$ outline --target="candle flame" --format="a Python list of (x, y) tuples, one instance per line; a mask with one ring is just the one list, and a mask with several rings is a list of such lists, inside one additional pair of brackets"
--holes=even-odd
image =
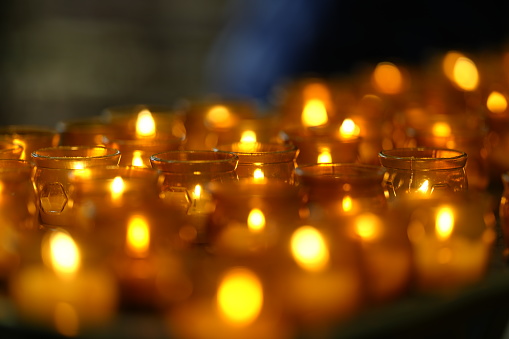
[(437, 137), (447, 137), (451, 136), (451, 128), (448, 123), (444, 122), (437, 122), (433, 124), (432, 129), (432, 134)]
[(255, 180), (259, 180), (261, 181), (263, 180), (265, 176), (263, 170), (259, 168), (258, 168), (253, 172), (253, 176)]
[(220, 105), (212, 106), (207, 113), (205, 118), (208, 123), (214, 127), (221, 128), (228, 128), (232, 126), (234, 122), (233, 116), (227, 107)]
[(255, 132), (250, 130), (247, 130), (242, 133), (240, 141), (242, 143), (253, 143), (257, 141), (257, 137)]
[(137, 136), (144, 137), (153, 137), (156, 133), (156, 129), (155, 122), (152, 115), (150, 111), (146, 109), (144, 109), (138, 113), (136, 124), (136, 132)]
[(234, 325), (239, 326), (246, 326), (253, 322), (258, 317), (263, 305), (263, 290), (261, 282), (256, 274), (249, 269), (238, 267), (229, 270), (222, 279), (219, 285), (217, 293), (217, 305), (221, 315), (225, 320)]
[(309, 127), (323, 125), (327, 123), (328, 121), (327, 109), (323, 101), (316, 99), (309, 99), (306, 103), (301, 116), (302, 123), (305, 127)]
[(372, 79), (375, 86), (380, 92), (387, 94), (397, 94), (401, 92), (403, 87), (403, 76), (400, 70), (394, 64), (387, 62), (382, 62), (377, 65), (373, 73)]
[[(26, 148), (26, 142), (23, 140), (16, 138), (14, 138), (13, 141), (13, 143), (21, 146), (23, 150), (22, 151), (21, 156), (20, 154), (20, 159), (25, 160), (27, 160), (27, 157), (25, 150)], [(31, 156), (29, 155), (28, 155), (29, 158)]]
[(435, 227), (436, 234), (439, 239), (444, 240), (449, 238), (453, 230), (455, 221), (453, 212), (450, 207), (441, 207), (438, 211), (436, 218), (436, 229)]
[(126, 236), (126, 250), (130, 256), (135, 257), (142, 258), (147, 256), (149, 251), (150, 243), (150, 231), (149, 226), (146, 220), (143, 216), (135, 215), (131, 216), (128, 222)]
[(142, 157), (142, 151), (136, 150), (134, 152), (133, 150), (132, 166), (139, 167), (145, 167)]
[(332, 157), (329, 148), (323, 148), (317, 158), (317, 163), (332, 163)]
[(124, 183), (123, 179), (119, 176), (116, 176), (113, 180), (110, 186), (111, 195), (113, 200), (118, 200), (122, 195), (124, 191)]
[(428, 193), (429, 187), (429, 181), (427, 180), (425, 180), (420, 186), (417, 190), (419, 192), (424, 194)]
[(294, 259), (300, 267), (306, 270), (315, 272), (325, 269), (328, 264), (329, 258), (329, 251), (325, 241), (322, 235), (315, 227), (305, 225), (294, 231), (291, 238), (291, 251)]
[(254, 232), (258, 232), (264, 229), (265, 227), (265, 217), (263, 213), (260, 209), (255, 208), (250, 211), (247, 221), (248, 227), (249, 229)]
[(495, 91), (494, 91), (492, 92), (491, 92), (487, 99), (486, 105), (489, 111), (493, 113), (503, 113), (507, 108), (508, 104), (507, 100), (503, 94), (499, 92)]
[(67, 233), (63, 231), (57, 231), (51, 233), (47, 244), (43, 248), (43, 258), (47, 258), (46, 260), (53, 269), (56, 274), (64, 278), (72, 277), (78, 270), (81, 264), (81, 257), (79, 249), (72, 237)]
[(364, 240), (369, 241), (377, 239), (381, 235), (382, 227), (380, 219), (375, 214), (369, 213), (365, 213), (358, 216), (355, 221), (355, 234)]
[(198, 184), (194, 187), (193, 196), (193, 197), (196, 201), (196, 199), (200, 199), (201, 197), (202, 192), (202, 188), (200, 184)]
[(240, 141), (238, 144), (238, 151), (243, 152), (255, 152), (256, 150), (257, 145), (256, 140), (257, 142), (257, 137), (255, 132), (250, 130), (247, 130), (242, 133)]
[(472, 91), (476, 89), (478, 85), (479, 80), (479, 76), (477, 68), (474, 62), (468, 58), (464, 57), (460, 57), (455, 61), (453, 72), (454, 80), (457, 86), (466, 91)]
[(355, 123), (352, 119), (348, 118), (344, 120), (339, 129), (339, 134), (340, 132), (341, 137), (345, 138), (358, 137), (360, 133), (360, 129)]
[(353, 202), (351, 197), (347, 195), (343, 197), (342, 202), (342, 207), (343, 211), (348, 212), (350, 212), (353, 208)]

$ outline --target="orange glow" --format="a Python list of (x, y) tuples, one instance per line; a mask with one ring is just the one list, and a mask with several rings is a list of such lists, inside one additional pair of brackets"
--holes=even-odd
[(456, 60), (453, 71), (454, 82), (463, 90), (468, 91), (472, 91), (476, 89), (478, 85), (479, 80), (479, 76), (477, 68), (473, 61), (465, 57), (461, 57)]
[(240, 152), (255, 152), (256, 150), (257, 142), (256, 144), (257, 138), (256, 134), (254, 131), (248, 130), (242, 133), (238, 147)]
[(250, 211), (247, 221), (248, 227), (251, 231), (258, 232), (264, 229), (265, 227), (265, 217), (262, 211), (256, 208)]
[(353, 206), (353, 202), (350, 196), (346, 195), (348, 196), (343, 197), (342, 202), (342, 207), (343, 211), (348, 212), (349, 212), (352, 210)]
[(137, 136), (144, 137), (153, 137), (156, 133), (156, 129), (155, 122), (149, 110), (144, 109), (138, 113), (136, 124), (136, 132)]
[(451, 129), (448, 123), (444, 122), (437, 122), (433, 124), (432, 129), (432, 134), (437, 137), (447, 137), (451, 136)]
[(253, 143), (257, 141), (257, 137), (255, 132), (250, 130), (247, 130), (242, 133), (240, 141), (242, 143)]
[(77, 335), (79, 331), (79, 318), (77, 313), (75, 309), (71, 304), (64, 302), (58, 302), (55, 307), (54, 316), (55, 327), (58, 332), (63, 335), (69, 337), (73, 337)]
[(226, 273), (220, 282), (217, 293), (217, 306), (222, 317), (227, 321), (233, 325), (240, 326), (247, 326), (257, 319), (263, 305), (263, 290), (261, 282), (255, 273), (248, 269), (239, 267), (231, 269)]
[(202, 192), (202, 188), (200, 184), (197, 184), (194, 189), (193, 194), (192, 192), (193, 197), (191, 197), (195, 200), (199, 200), (201, 198)]
[(321, 271), (327, 267), (329, 260), (329, 251), (325, 240), (320, 232), (315, 228), (311, 226), (302, 226), (293, 232), (291, 239), (291, 252), (294, 259), (301, 268), (310, 271)]
[[(20, 139), (14, 138), (12, 142), (15, 144), (19, 145), (23, 148), (22, 152), (20, 156), (20, 159), (25, 160), (27, 160), (27, 156), (25, 151), (26, 147), (26, 142)], [(31, 155), (29, 153), (28, 157), (30, 158)]]
[(464, 55), (458, 52), (454, 51), (449, 51), (444, 57), (442, 63), (442, 67), (443, 71), (446, 76), (450, 81), (454, 81), (454, 71), (455, 65), (458, 59), (462, 57), (464, 57)]
[(232, 114), (227, 107), (221, 105), (217, 105), (210, 108), (206, 115), (205, 119), (208, 123), (214, 127), (219, 128), (228, 128), (234, 125), (234, 118)]
[(355, 123), (352, 119), (345, 119), (341, 125), (339, 129), (340, 136), (344, 138), (349, 138), (356, 137), (360, 135), (360, 129)]
[(310, 100), (315, 99), (322, 101), (328, 109), (331, 99), (330, 92), (326, 85), (318, 82), (314, 82), (309, 84), (304, 87), (303, 92), (304, 101), (306, 102)]
[(306, 127), (318, 126), (326, 124), (328, 120), (327, 110), (325, 104), (320, 100), (316, 99), (312, 99), (307, 101), (303, 110), (301, 118), (302, 120), (302, 124)]
[(358, 216), (355, 221), (355, 231), (356, 235), (360, 237), (363, 240), (367, 241), (371, 241), (376, 239), (381, 235), (382, 229), (381, 220), (375, 214), (369, 213), (365, 213)]
[(133, 150), (132, 166), (139, 167), (145, 167), (142, 157), (142, 151), (136, 150), (134, 152)]
[(486, 104), (486, 105), (489, 111), (493, 113), (502, 113), (506, 110), (508, 105), (507, 100), (503, 94), (499, 92), (495, 91), (494, 91), (489, 94)]
[(387, 94), (397, 94), (401, 92), (403, 87), (403, 76), (400, 70), (393, 64), (388, 62), (384, 62), (378, 64), (374, 70), (372, 79), (375, 86), (380, 92)]
[(452, 209), (449, 207), (441, 207), (438, 212), (436, 216), (436, 225), (435, 230), (436, 234), (439, 239), (444, 240), (448, 239), (452, 233), (454, 226), (454, 215)]
[(79, 249), (72, 237), (67, 233), (63, 231), (56, 231), (50, 233), (47, 241), (42, 248), (42, 253), (45, 263), (52, 268), (56, 274), (63, 278), (68, 278), (73, 277), (78, 270), (81, 264), (81, 257)]
[(331, 150), (327, 148), (323, 148), (317, 158), (317, 163), (331, 163), (332, 161), (332, 157), (330, 151)]
[(133, 257), (143, 258), (147, 256), (149, 251), (150, 243), (150, 233), (149, 226), (146, 220), (143, 216), (135, 215), (131, 216), (128, 222), (126, 236), (126, 250), (129, 255)]
[(119, 176), (118, 176), (116, 177), (115, 177), (110, 186), (111, 195), (113, 200), (118, 200), (122, 195), (124, 191), (124, 183), (123, 179)]
[(423, 194), (424, 194), (428, 193), (429, 187), (429, 181), (427, 180), (425, 180), (419, 187), (417, 190), (419, 192)]
[(263, 170), (258, 168), (259, 169), (255, 169), (254, 173), (253, 171), (253, 176), (255, 180), (260, 180), (260, 181), (264, 179), (264, 174)]

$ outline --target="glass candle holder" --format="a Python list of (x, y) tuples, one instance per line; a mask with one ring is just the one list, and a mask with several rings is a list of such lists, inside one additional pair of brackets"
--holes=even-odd
[(294, 175), (296, 164), (296, 159), (299, 151), (295, 145), (271, 143), (247, 142), (240, 142), (231, 144), (221, 145), (215, 149), (235, 153), (239, 158), (239, 162), (236, 171), (239, 179), (254, 178), (265, 178), (269, 180), (279, 181), (291, 184), (294, 184)]
[(111, 223), (112, 219), (119, 218), (118, 214), (126, 214), (122, 210), (127, 210), (143, 205), (147, 201), (152, 201), (159, 200), (159, 193), (162, 177), (160, 172), (150, 167), (120, 166), (102, 166), (77, 170), (69, 174), (70, 185), (69, 190), (69, 197), (73, 202), (73, 225), (85, 233), (90, 233), (100, 232), (101, 225)]
[(366, 298), (366, 302), (371, 306), (391, 303), (407, 295), (412, 290), (412, 286), (414, 269), (412, 251), (407, 235), (407, 225), (401, 222), (399, 214), (390, 209), (378, 212), (360, 212), (348, 219), (345, 219), (343, 232), (359, 245), (359, 258), (364, 277)]
[(467, 158), (467, 154), (461, 151), (451, 149), (429, 148), (403, 148), (399, 149), (384, 150), (379, 153), (379, 158), (382, 165), (388, 171), (384, 178), (383, 185), (387, 196), (390, 201), (406, 194), (415, 193), (424, 195), (428, 195), (445, 192), (459, 192), (468, 190), (468, 182), (465, 169)]
[(363, 287), (363, 276), (356, 244), (348, 238), (340, 235), (332, 228), (327, 225), (301, 223), (288, 232), (288, 236), (280, 241), (280, 253), (273, 260), (279, 259), (277, 272), (272, 276), (276, 283), (277, 293), (286, 316), (297, 329), (298, 333), (305, 333), (312, 336), (312, 333), (327, 333), (332, 324), (338, 325), (357, 315), (365, 306), (365, 291)]
[(37, 197), (33, 181), (33, 176), (35, 171), (33, 163), (25, 160), (13, 159), (0, 159), (0, 210), (2, 211), (3, 223), (20, 231), (36, 230), (39, 226), (38, 220), (39, 204), (39, 200)]
[(20, 245), (24, 237), (30, 234), (37, 232), (39, 228), (38, 217), (38, 203), (32, 179), (34, 168), (32, 163), (24, 160), (12, 159), (0, 159), (0, 214), (2, 217), (2, 222), (0, 228), (0, 281), (5, 282), (9, 276), (13, 272), (19, 267), (20, 261)]
[(287, 129), (280, 132), (280, 139), (285, 143), (295, 145), (299, 150), (298, 156), (296, 160), (298, 166), (309, 164), (322, 163), (353, 163), (358, 161), (360, 137), (356, 136), (341, 136), (339, 132), (339, 127), (331, 126), (319, 126), (321, 127), (309, 128), (304, 131), (300, 128), (292, 129)]
[(342, 163), (327, 163), (298, 166), (296, 170), (297, 181), (305, 196), (305, 207), (308, 211), (310, 219), (321, 218), (335, 221), (366, 212), (381, 213), (387, 209), (387, 203), (382, 184), (385, 171), (384, 167), (364, 164)]
[(118, 309), (117, 285), (114, 277), (101, 260), (91, 259), (90, 253), (94, 253), (94, 248), (82, 243), (75, 237), (68, 232), (59, 228), (43, 230), (34, 234), (20, 245), (20, 249), (23, 254), (20, 268), (9, 278), (9, 295), (19, 320), (32, 327), (37, 331), (44, 331), (51, 335), (61, 335), (69, 337), (77, 336), (91, 330), (97, 330), (109, 324), (114, 318)]
[(189, 222), (194, 231), (194, 236), (198, 242), (204, 241), (206, 220), (214, 208), (211, 195), (206, 186), (212, 182), (226, 182), (238, 180), (236, 170), (238, 163), (238, 157), (235, 153), (220, 151), (170, 151), (152, 155), (150, 159), (152, 167), (161, 171), (165, 177), (161, 189), (161, 198), (167, 203), (179, 209)]
[(186, 279), (179, 273), (180, 253), (184, 251), (188, 243), (185, 237), (185, 222), (176, 211), (160, 200), (159, 193), (162, 175), (157, 169), (128, 166), (110, 166), (89, 168), (73, 173), (69, 195), (73, 202), (73, 233), (79, 233), (82, 239), (94, 244), (96, 255), (104, 260), (115, 275), (118, 282), (120, 297), (120, 307), (124, 310), (156, 310), (178, 299), (179, 288), (186, 289)]
[(208, 187), (213, 199), (215, 208), (210, 217), (207, 227), (207, 237), (215, 255), (238, 257), (254, 257), (261, 261), (268, 260), (281, 239), (299, 222), (299, 209), (302, 198), (299, 190), (296, 186), (282, 182), (264, 181), (253, 179), (226, 183), (211, 183)]
[(32, 152), (36, 151), (37, 149), (57, 146), (59, 143), (59, 135), (57, 131), (47, 127), (27, 125), (9, 125), (7, 126), (0, 127), (0, 137), (23, 147), (23, 151), (19, 158), (23, 160), (30, 160)]
[(107, 123), (103, 117), (97, 116), (88, 118), (62, 121), (58, 123), (57, 128), (60, 137), (59, 144), (61, 146), (104, 146), (104, 138), (112, 139), (120, 132), (114, 125)]
[(0, 139), (0, 159), (20, 159), (22, 154), (24, 150), (22, 145), (20, 144), (15, 143), (12, 141), (1, 141)]
[(92, 167), (118, 165), (120, 154), (119, 150), (98, 146), (56, 146), (58, 147), (42, 148), (32, 153), (32, 159), (35, 164), (36, 168), (34, 176), (34, 180), (40, 204), (40, 220), (43, 225), (52, 226), (71, 226), (70, 223), (72, 204), (69, 200), (69, 185), (70, 187), (69, 175), (74, 171)]
[(480, 282), (485, 276), (489, 266), (496, 237), (495, 223), (488, 220), (494, 220), (493, 216), (486, 218), (492, 212), (486, 201), (486, 196), (475, 191), (449, 193), (437, 196), (424, 196), (417, 194), (408, 195), (396, 202), (393, 207), (399, 219), (407, 224), (407, 232), (412, 248), (415, 287), (419, 292), (434, 293), (456, 293), (465, 287)]
[(165, 316), (168, 331), (179, 338), (188, 339), (234, 339), (238, 338), (255, 339), (259, 338), (276, 339), (290, 339), (296, 334), (282, 312), (277, 291), (274, 287), (270, 268), (277, 268), (272, 265), (265, 265), (236, 260), (228, 260), (224, 257), (217, 257), (195, 256), (191, 271), (194, 288), (189, 298), (166, 311)]
[(468, 159), (465, 168), (468, 181), (468, 185), (469, 189), (483, 190), (487, 188), (490, 181), (489, 165), (487, 156), (488, 152), (485, 144), (486, 136), (480, 133), (456, 133), (452, 135), (442, 137), (420, 132), (417, 132), (415, 138), (417, 147), (440, 148), (447, 148), (459, 150), (464, 152), (468, 155)]
[(135, 139), (114, 139), (108, 140), (107, 137), (104, 141), (106, 147), (117, 149), (121, 152), (122, 155), (118, 165), (125, 166), (151, 167), (150, 156), (159, 153), (170, 151), (176, 151), (181, 149), (184, 144), (184, 139), (170, 136), (163, 137), (165, 138)]

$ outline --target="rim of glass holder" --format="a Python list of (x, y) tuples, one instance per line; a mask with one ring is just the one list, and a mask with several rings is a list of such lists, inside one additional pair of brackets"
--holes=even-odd
[(12, 138), (18, 138), (23, 139), (47, 135), (51, 137), (58, 134), (57, 130), (49, 127), (34, 125), (8, 125), (0, 127), (0, 135), (7, 135)]
[(398, 148), (387, 150), (383, 150), (379, 152), (379, 159), (383, 167), (410, 170), (439, 170), (463, 168), (466, 164), (467, 158), (467, 154), (462, 151), (453, 149), (424, 147), (418, 147), (414, 148)]
[[(235, 142), (235, 143), (219, 145), (213, 150), (220, 151), (231, 152), (237, 154), (239, 158), (239, 164), (248, 163), (274, 163), (289, 162), (295, 160), (299, 154), (299, 150), (296, 145), (292, 144), (271, 143), (255, 142)], [(244, 147), (249, 150), (241, 150)]]
[(20, 144), (15, 143), (10, 140), (0, 140), (0, 158), (16, 159), (20, 159), (22, 152), (23, 154), (24, 147)]
[(318, 163), (314, 164), (308, 164), (299, 166), (295, 169), (295, 173), (298, 180), (305, 184), (333, 184), (331, 185), (344, 184), (381, 184), (384, 175), (386, 171), (384, 167), (375, 165), (356, 163)]
[(31, 157), (36, 166), (42, 167), (53, 168), (78, 169), (82, 168), (84, 163), (95, 163), (91, 166), (101, 165), (103, 166), (117, 164), (121, 154), (119, 150), (102, 146), (58, 146), (54, 147), (41, 148), (31, 153)]
[(163, 172), (184, 173), (194, 173), (199, 175), (199, 172), (230, 172), (236, 170), (239, 160), (238, 155), (232, 152), (209, 150), (177, 150), (173, 151), (168, 151), (154, 154), (150, 158), (150, 162), (153, 168), (159, 169)]

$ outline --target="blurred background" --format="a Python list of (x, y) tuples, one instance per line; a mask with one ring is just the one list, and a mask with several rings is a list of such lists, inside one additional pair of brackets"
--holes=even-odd
[(0, 2), (0, 39), (2, 50), (0, 57), (0, 124), (32, 124), (54, 126), (58, 121), (99, 114), (104, 107), (128, 104), (171, 104), (183, 98), (201, 98), (213, 94), (229, 97), (248, 97), (256, 99), (261, 105), (270, 105), (273, 88), (281, 80), (311, 73), (324, 76), (334, 76), (352, 72), (364, 62), (394, 61), (418, 64), (437, 51), (452, 49), (471, 51), (504, 49), (508, 41), (509, 23), (507, 19), (509, 2), (498, 0), (469, 2), (432, 0), (423, 2), (383, 1), (283, 0), (178, 0), (124, 1), (7, 0)]

